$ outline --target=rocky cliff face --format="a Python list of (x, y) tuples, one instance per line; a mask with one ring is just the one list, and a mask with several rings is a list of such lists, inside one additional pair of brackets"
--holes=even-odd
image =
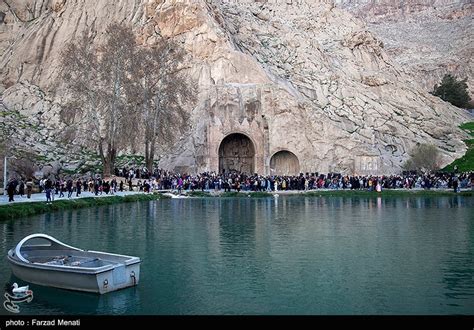
[(473, 23), (474, 3), (469, 0), (385, 0), (375, 1), (371, 0), (335, 0), (338, 6), (348, 10), (367, 23), (367, 28), (375, 34), (384, 43), (387, 53), (396, 61), (428, 91), (432, 91), (434, 85), (440, 82), (445, 73), (452, 73), (461, 78), (467, 78), (471, 96), (474, 96), (474, 83), (473, 79), (474, 67), (473, 59), (474, 49), (472, 41), (474, 37), (474, 27)]
[(131, 23), (137, 25), (144, 19), (145, 1), (123, 1), (119, 2), (107, 1), (90, 2), (86, 1), (47, 0), (39, 1), (16, 1), (6, 0), (1, 4), (0, 11), (5, 13), (4, 24), (0, 24), (0, 45), (2, 53), (0, 60), (0, 72), (3, 86), (7, 87), (22, 80), (27, 80), (39, 86), (46, 91), (53, 91), (53, 85), (57, 78), (60, 53), (66, 43), (75, 40), (85, 31), (94, 31), (97, 43), (103, 41), (106, 27), (112, 22), (117, 22)]
[(226, 152), (222, 150), (223, 141), (231, 134), (241, 134), (248, 139), (245, 145), (251, 154), (245, 156), (253, 162), (248, 169), (271, 174), (275, 156), (282, 152), (295, 157), (300, 171), (341, 171), (349, 173), (389, 173), (398, 171), (412, 147), (419, 143), (433, 143), (442, 151), (445, 164), (464, 153), (466, 148), (462, 140), (466, 135), (456, 127), (468, 118), (463, 112), (428, 94), (387, 54), (381, 41), (364, 27), (359, 19), (325, 1), (298, 1), (278, 3), (213, 1), (144, 0), (91, 2), (83, 0), (43, 1), (34, 19), (28, 22), (16, 19), (12, 11), (15, 1), (8, 1), (10, 8), (0, 7), (6, 14), (1, 29), (3, 53), (0, 60), (3, 100), (9, 110), (21, 102), (13, 91), (33, 83), (59, 105), (65, 96), (59, 93), (58, 61), (60, 52), (65, 43), (74, 40), (85, 30), (93, 31), (97, 43), (103, 41), (105, 28), (114, 21), (132, 25), (140, 43), (150, 46), (160, 38), (172, 38), (182, 43), (189, 55), (182, 69), (199, 82), (199, 100), (195, 107), (189, 110), (192, 114), (189, 133), (170, 149), (164, 151), (160, 165), (166, 168), (190, 171), (218, 170)]

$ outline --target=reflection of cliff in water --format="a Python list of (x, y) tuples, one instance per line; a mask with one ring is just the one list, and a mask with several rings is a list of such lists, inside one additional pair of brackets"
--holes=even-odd
[(257, 204), (248, 199), (243, 198), (238, 200), (231, 200), (221, 199), (216, 201), (219, 218), (219, 229), (220, 247), (223, 253), (227, 255), (243, 256), (249, 254), (253, 254), (257, 243), (256, 238), (256, 225), (258, 214), (257, 209)]
[[(444, 259), (443, 276), (443, 283), (447, 290), (443, 292), (447, 298), (453, 299), (452, 305), (457, 306), (465, 304), (467, 300), (470, 301), (471, 311), (474, 311), (474, 223), (472, 222), (467, 223), (466, 227), (457, 229), (464, 232), (464, 239), (454, 242), (451, 250)], [(457, 305), (456, 300), (460, 302)]]

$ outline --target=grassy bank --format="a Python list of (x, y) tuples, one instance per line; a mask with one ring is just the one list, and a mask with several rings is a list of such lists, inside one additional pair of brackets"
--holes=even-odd
[(464, 124), (459, 127), (464, 130), (471, 135), (472, 139), (464, 140), (468, 148), (465, 155), (444, 168), (443, 167), (443, 171), (451, 172), (454, 170), (454, 166), (458, 166), (458, 171), (463, 172), (474, 171), (474, 122), (470, 122)]
[(46, 204), (45, 202), (30, 202), (9, 204), (0, 206), (0, 221), (35, 215), (38, 214), (71, 209), (76, 209), (88, 207), (92, 207), (122, 203), (142, 201), (146, 201), (162, 199), (167, 197), (160, 194), (137, 194), (135, 195), (99, 197), (90, 197), (67, 200), (59, 200), (55, 201), (50, 204)]

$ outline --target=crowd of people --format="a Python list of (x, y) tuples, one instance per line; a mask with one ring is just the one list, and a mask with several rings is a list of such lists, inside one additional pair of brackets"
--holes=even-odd
[(335, 173), (324, 174), (314, 173), (309, 173), (290, 176), (265, 176), (256, 174), (250, 175), (237, 172), (221, 173), (207, 172), (196, 175), (182, 174), (164, 170), (156, 169), (150, 174), (146, 169), (125, 169), (115, 171), (116, 176), (125, 178), (129, 182), (133, 179), (139, 179), (137, 186), (139, 190), (147, 191), (156, 190), (197, 190), (206, 191), (210, 190), (239, 191), (269, 191), (304, 190), (327, 189), (376, 190), (378, 185), (381, 189), (412, 189), (416, 188), (429, 189), (457, 189), (474, 187), (474, 172), (462, 173), (446, 173), (442, 172), (431, 174), (420, 174), (411, 172), (400, 175), (380, 176), (352, 176)]
[[(66, 193), (68, 198), (71, 198), (74, 193), (76, 197), (80, 196), (82, 191), (86, 191), (94, 193), (95, 195), (110, 194), (114, 194), (117, 190), (117, 181), (115, 178), (111, 180), (103, 180), (98, 176), (87, 179), (83, 178), (79, 178), (75, 180), (71, 178), (66, 179), (58, 178), (57, 179), (51, 176), (34, 182), (31, 178), (25, 182), (23, 179), (12, 179), (7, 185), (7, 191), (9, 198), (9, 202), (14, 201), (14, 195), (17, 194), (22, 197), (26, 194), (26, 198), (30, 198), (33, 190), (33, 186), (37, 186), (40, 193), (44, 192), (46, 196), (46, 202), (53, 202), (56, 194), (59, 198), (64, 197)], [(122, 180), (119, 187), (120, 191), (124, 191), (123, 182)], [(130, 186), (129, 190), (133, 190), (131, 186)]]
[(314, 173), (302, 173), (290, 176), (267, 176), (255, 174), (251, 175), (235, 172), (221, 173), (207, 172), (196, 175), (177, 173), (157, 168), (151, 173), (145, 168), (116, 168), (113, 178), (103, 179), (98, 175), (86, 178), (68, 179), (49, 177), (35, 182), (31, 179), (12, 179), (7, 186), (9, 201), (13, 201), (16, 194), (30, 198), (34, 185), (38, 186), (40, 192), (45, 192), (47, 202), (53, 201), (56, 195), (70, 198), (74, 193), (78, 198), (84, 190), (96, 195), (113, 194), (119, 191), (137, 191), (148, 192), (168, 190), (187, 191), (209, 191), (209, 190), (269, 192), (274, 191), (287, 191), (291, 190), (304, 191), (322, 189), (375, 190), (390, 189), (452, 189), (456, 192), (463, 188), (469, 188), (474, 189), (474, 172), (460, 173), (449, 173), (441, 172), (429, 174), (424, 174), (409, 172), (400, 175), (366, 176), (352, 176), (335, 173), (324, 174)]

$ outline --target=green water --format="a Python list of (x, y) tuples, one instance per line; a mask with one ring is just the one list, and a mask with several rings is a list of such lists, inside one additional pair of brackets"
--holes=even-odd
[[(139, 286), (101, 296), (32, 285), (34, 301), (20, 304), (20, 315), (77, 314), (211, 314), (215, 315), (230, 314), (350, 314), (474, 314), (474, 197), (448, 197), (353, 198), (341, 197), (289, 197), (254, 199), (178, 199), (122, 204), (90, 209), (73, 210), (0, 223), (0, 284), (16, 281), (21, 285), (27, 284), (13, 277), (6, 259), (7, 251), (26, 235), (37, 232), (49, 234), (68, 244), (87, 249), (139, 256), (142, 260)], [(0, 304), (0, 314), (9, 314)]]

